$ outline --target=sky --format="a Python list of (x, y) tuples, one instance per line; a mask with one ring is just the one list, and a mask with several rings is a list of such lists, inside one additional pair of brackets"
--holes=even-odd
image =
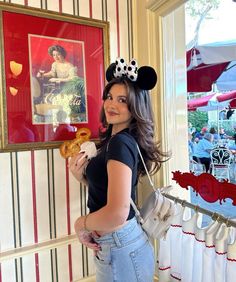
[[(199, 36), (198, 45), (200, 45), (214, 42), (229, 41), (236, 41), (236, 3), (231, 0), (220, 0), (220, 4), (218, 9), (211, 13), (212, 19), (207, 19), (203, 20), (199, 30)], [(187, 16), (186, 17), (186, 43), (192, 40), (194, 36), (194, 31), (197, 24)]]

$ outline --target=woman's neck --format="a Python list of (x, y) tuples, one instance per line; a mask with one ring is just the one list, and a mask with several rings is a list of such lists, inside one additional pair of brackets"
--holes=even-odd
[(115, 130), (113, 128), (112, 131), (111, 136), (112, 136), (124, 130), (127, 130), (129, 128), (127, 127), (124, 128)]

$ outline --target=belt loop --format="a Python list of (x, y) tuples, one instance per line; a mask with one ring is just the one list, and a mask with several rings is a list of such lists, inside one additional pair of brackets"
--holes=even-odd
[(114, 241), (117, 246), (117, 247), (121, 247), (122, 245), (116, 232), (113, 232), (112, 234)]

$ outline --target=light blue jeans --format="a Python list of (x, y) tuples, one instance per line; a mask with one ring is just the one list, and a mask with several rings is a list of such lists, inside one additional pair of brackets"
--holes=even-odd
[(95, 257), (96, 273), (96, 282), (111, 282), (115, 281), (120, 282), (153, 282), (155, 267), (154, 250), (146, 234), (138, 223), (135, 217), (134, 217), (122, 228), (116, 231), (103, 236), (94, 240), (101, 246), (101, 251), (99, 251)]

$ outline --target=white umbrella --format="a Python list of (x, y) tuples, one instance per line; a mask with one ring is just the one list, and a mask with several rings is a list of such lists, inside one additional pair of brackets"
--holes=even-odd
[(187, 72), (188, 92), (209, 92), (211, 89), (214, 83), (219, 91), (227, 91), (236, 90), (236, 41), (229, 41), (227, 42), (215, 42), (210, 44), (200, 45), (194, 47), (187, 52)]

